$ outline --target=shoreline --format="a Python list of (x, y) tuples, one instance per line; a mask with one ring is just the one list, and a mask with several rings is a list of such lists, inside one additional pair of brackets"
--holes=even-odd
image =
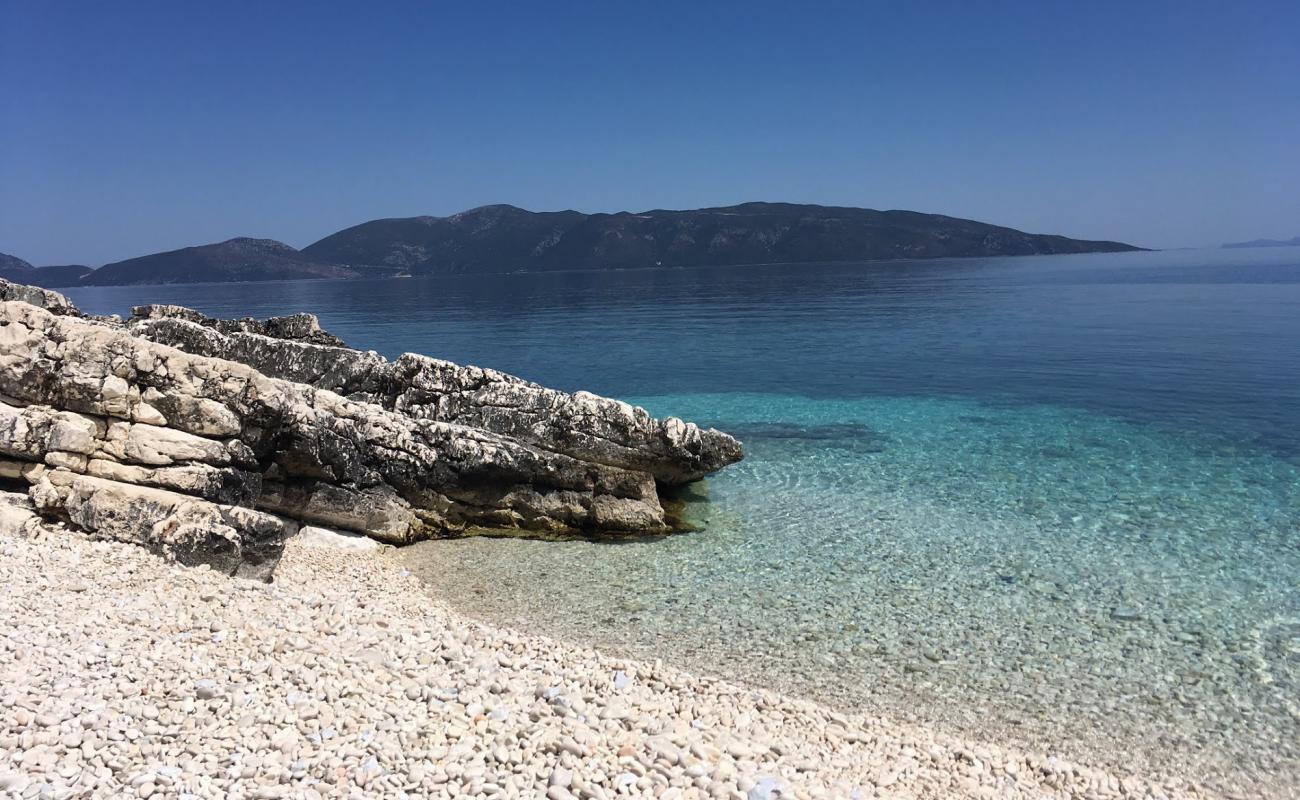
[(820, 797), (1208, 797), (1205, 791), (1177, 780), (1158, 784), (1066, 762), (1051, 754), (1017, 753), (863, 715), (844, 715), (826, 706), (650, 663), (613, 658), (584, 647), (479, 623), (431, 597), (390, 549), (354, 553), (293, 538), (271, 584), (230, 579), (205, 568), (184, 568), (132, 545), (94, 541), (57, 529), (33, 537), (0, 530), (0, 567), (8, 590), (0, 599), (0, 619), (7, 634), (0, 648), (0, 792), (26, 796), (274, 797), (451, 796), (731, 798)]
[[(969, 741), (997, 742), (1021, 752), (1051, 751), (1101, 769), (1191, 782), (1210, 794), (1248, 798), (1300, 796), (1289, 725), (1261, 723), (1260, 711), (1239, 713), (1249, 723), (1234, 730), (1222, 722), (1220, 705), (1194, 704), (1190, 694), (1179, 698), (1182, 707), (1206, 720), (1198, 726), (1170, 715), (1148, 695), (1134, 694), (1131, 688), (1156, 679), (1144, 664), (1164, 662), (1164, 629), (1112, 620), (1114, 640), (1099, 639), (1084, 619), (1069, 634), (1094, 654), (1116, 650), (1099, 663), (1129, 665), (1135, 672), (1123, 682), (1113, 673), (1035, 672), (1032, 659), (1025, 674), (1014, 672), (1016, 661), (987, 661), (1008, 646), (981, 647), (975, 639), (997, 630), (968, 608), (955, 618), (977, 633), (967, 649), (942, 649), (931, 662), (917, 639), (889, 641), (889, 648), (847, 652), (820, 627), (799, 628), (802, 618), (774, 605), (768, 613), (754, 611), (753, 598), (731, 584), (718, 592), (691, 581), (690, 563), (675, 558), (666, 542), (658, 552), (616, 558), (607, 554), (629, 549), (566, 543), (462, 539), (420, 543), (400, 551), (406, 564), (426, 581), (427, 593), (461, 613), (491, 625), (526, 629), (629, 659), (660, 657), (691, 673), (769, 689), (839, 710), (862, 709), (903, 727), (936, 730)], [(1268, 689), (1262, 640), (1232, 653), (1273, 697), (1285, 690), (1286, 672), (1275, 673), (1282, 687)], [(944, 551), (957, 575), (971, 575), (971, 562)], [(1251, 696), (1215, 683), (1222, 697), (1233, 697), (1243, 710)], [(1058, 663), (1070, 664), (1069, 653), (1052, 646), (1046, 652)], [(845, 617), (839, 606), (825, 610), (829, 628)], [(916, 630), (932, 608), (923, 607), (904, 631)], [(759, 581), (768, 574), (763, 558), (751, 553)], [(1207, 674), (1215, 651), (1200, 648)], [(1161, 619), (1165, 609), (1152, 605), (1143, 612)], [(756, 592), (756, 597), (781, 599), (780, 593)], [(717, 557), (706, 547), (698, 561)], [(889, 612), (889, 598), (875, 600)], [(730, 591), (730, 607), (718, 607)], [(931, 631), (944, 623), (931, 617)], [(656, 575), (666, 588), (654, 589)], [(1108, 604), (1098, 614), (1109, 619)]]

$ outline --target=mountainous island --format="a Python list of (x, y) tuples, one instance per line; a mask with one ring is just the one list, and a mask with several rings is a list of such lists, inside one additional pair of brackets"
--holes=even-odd
[(356, 278), (362, 276), (363, 271), (338, 264), (321, 262), (286, 244), (270, 239), (236, 238), (224, 242), (192, 247), (133, 258), (105, 265), (82, 279), (82, 285), (119, 285), (136, 284)]
[(42, 286), (48, 288), (55, 288), (79, 285), (82, 278), (94, 271), (92, 267), (81, 265), (68, 265), (35, 267), (23, 259), (0, 252), (0, 278), (15, 282)]
[(1287, 240), (1265, 239), (1259, 239), (1241, 242), (1226, 243), (1221, 246), (1227, 249), (1271, 247), (1300, 246), (1300, 235)]
[(834, 262), (1132, 251), (1142, 249), (1121, 242), (1080, 240), (1056, 235), (1030, 234), (1015, 229), (941, 215), (904, 211), (756, 202), (717, 208), (588, 214), (575, 211), (533, 212), (509, 205), (489, 205), (446, 217), (428, 216), (374, 220), (334, 233), (300, 250), (275, 240), (243, 238), (132, 258), (91, 270), (84, 267), (61, 267), (48, 274), (13, 256), (0, 263), (0, 277), (46, 287), (373, 277), (462, 273), (493, 273)]

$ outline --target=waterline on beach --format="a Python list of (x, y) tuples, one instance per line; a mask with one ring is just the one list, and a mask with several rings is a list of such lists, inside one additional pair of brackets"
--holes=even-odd
[(718, 423), (745, 441), (748, 459), (699, 486), (686, 514), (701, 531), (668, 539), (621, 544), (467, 540), (421, 544), (407, 555), (418, 574), (436, 575), (432, 590), (480, 617), (644, 658), (663, 656), (698, 669), (966, 734), (1031, 746), (1053, 744), (1090, 759), (1200, 777), (1255, 775), (1275, 780), (1300, 778), (1300, 719), (1295, 712), (1300, 558), (1295, 545), (1300, 464), (1276, 452), (1218, 435), (1139, 423), (1069, 408), (930, 398), (815, 399), (762, 393), (633, 397), (652, 412)]

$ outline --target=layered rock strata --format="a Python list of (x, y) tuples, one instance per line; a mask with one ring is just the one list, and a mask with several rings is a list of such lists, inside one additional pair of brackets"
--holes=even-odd
[(672, 419), (660, 421), (624, 403), (581, 393), (568, 395), (503, 374), (408, 354), (394, 361), (344, 347), (308, 314), (266, 320), (215, 320), (173, 305), (140, 308), (129, 323), (84, 316), (58, 294), (0, 283), (0, 356), (0, 481), (27, 489), (35, 512), (100, 537), (139, 542), (189, 562), (205, 561), (226, 572), (267, 577), (286, 539), (303, 523), (348, 530), (395, 544), (482, 527), (552, 533), (661, 533), (670, 527), (659, 499), (659, 486), (692, 481), (741, 457), (739, 445), (724, 434)]
[(306, 342), (337, 347), (345, 347), (342, 340), (321, 328), (317, 317), (309, 313), (300, 313), (260, 320), (249, 317), (234, 319), (222, 319), (209, 317), (197, 311), (183, 306), (164, 304), (152, 304), (133, 308), (132, 320), (157, 319), (181, 319), (208, 327), (224, 333), (252, 333), (280, 339)]
[[(416, 418), (460, 424), (492, 431), (538, 447), (600, 464), (650, 473), (659, 483), (672, 486), (694, 481), (741, 458), (741, 447), (731, 436), (672, 418), (660, 420), (626, 403), (583, 392), (571, 394), (544, 387), (507, 374), (408, 353), (391, 362), (372, 352), (362, 352), (298, 336), (290, 337), (273, 333), (268, 321), (261, 330), (231, 328), (220, 321), (202, 319), (196, 312), (176, 306), (136, 307), (129, 326), (136, 335), (192, 353), (244, 363), (270, 376), (306, 383)], [(302, 327), (320, 331), (314, 317)]]

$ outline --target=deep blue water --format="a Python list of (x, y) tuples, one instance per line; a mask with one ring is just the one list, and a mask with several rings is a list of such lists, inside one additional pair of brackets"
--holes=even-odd
[(762, 392), (829, 398), (920, 395), (968, 397), (998, 403), (1059, 404), (1140, 419), (1219, 430), (1295, 452), (1300, 439), (1300, 247), (858, 264), (517, 275), (370, 281), (88, 288), (67, 290), (80, 305), (98, 313), (126, 313), (134, 302), (176, 302), (217, 315), (265, 315), (309, 308), (351, 344), (390, 355), (412, 350), (502, 369), (554, 386), (622, 396), (691, 393)]
[(671, 656), (689, 665), (967, 734), (1133, 767), (1191, 773), (1217, 786), (1285, 796), (1300, 778), (1300, 247), (972, 260), (328, 282), (78, 289), (68, 292), (87, 311), (125, 314), (133, 302), (179, 302), (222, 317), (310, 310), (350, 344), (392, 356), (407, 350), (500, 369), (560, 388), (592, 390), (733, 431), (746, 443), (747, 459), (696, 487), (689, 510), (700, 532), (633, 544), (467, 540), (420, 545), (410, 558), (438, 594), (484, 618), (648, 657)]

